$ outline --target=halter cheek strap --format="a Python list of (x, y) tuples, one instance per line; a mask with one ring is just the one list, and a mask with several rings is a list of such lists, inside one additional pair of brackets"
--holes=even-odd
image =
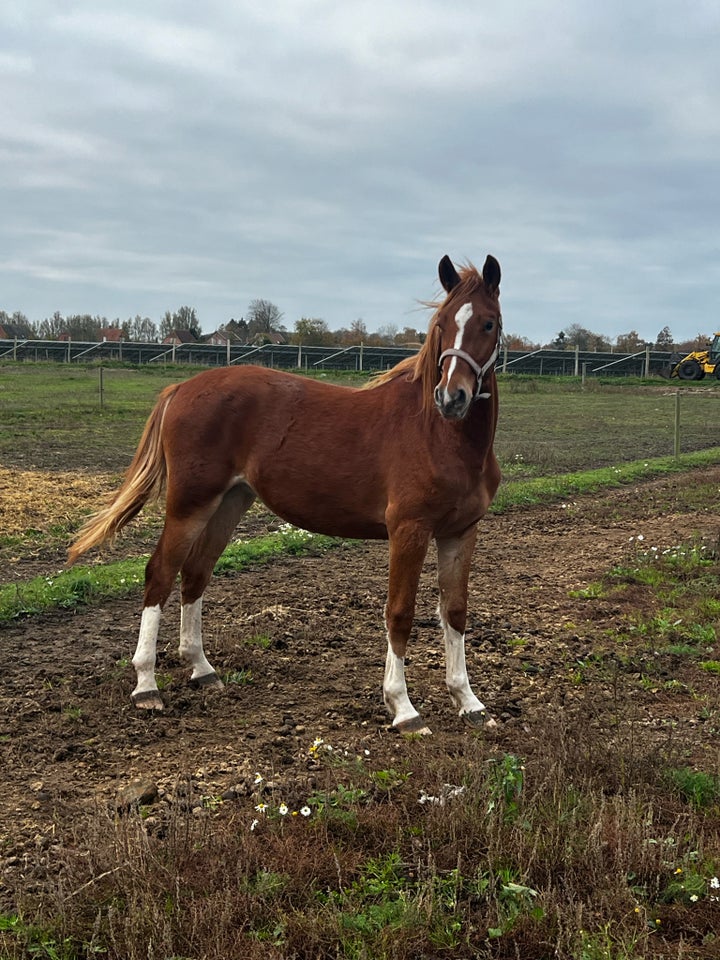
[(465, 361), (471, 368), (476, 375), (477, 379), (477, 386), (473, 398), (474, 400), (490, 398), (491, 394), (487, 392), (480, 392), (485, 374), (493, 367), (499, 354), (500, 342), (498, 338), (494, 351), (485, 363), (481, 367), (469, 354), (462, 350), (457, 348), (450, 348), (445, 350), (441, 355), (439, 359), (439, 366), (442, 366), (443, 361), (448, 357), (457, 357)]

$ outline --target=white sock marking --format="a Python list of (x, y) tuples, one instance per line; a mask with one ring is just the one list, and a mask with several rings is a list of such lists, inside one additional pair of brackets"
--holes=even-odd
[(445, 638), (446, 660), (446, 684), (451, 697), (454, 703), (459, 709), (460, 715), (477, 711), (482, 711), (486, 708), (473, 692), (470, 686), (467, 673), (465, 653), (465, 636), (454, 629), (441, 617), (441, 622)]
[(418, 716), (418, 712), (412, 704), (408, 696), (405, 678), (404, 659), (395, 654), (388, 639), (388, 645), (383, 690), (385, 704), (393, 715), (393, 727)]
[(133, 696), (151, 691), (158, 691), (155, 676), (156, 648), (161, 616), (161, 609), (159, 605), (150, 607), (145, 607), (142, 612), (138, 642), (132, 661), (137, 677), (137, 684)]
[(214, 672), (213, 667), (205, 657), (202, 639), (202, 596), (197, 600), (191, 603), (181, 605), (180, 641), (179, 648), (180, 655), (193, 666), (191, 679), (196, 679)]

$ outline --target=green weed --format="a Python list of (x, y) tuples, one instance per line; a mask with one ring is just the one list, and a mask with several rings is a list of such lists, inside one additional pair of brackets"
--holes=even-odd
[(720, 780), (718, 776), (687, 768), (680, 768), (669, 771), (669, 777), (672, 784), (684, 798), (688, 802), (695, 808), (706, 808), (716, 805), (720, 800)]
[(226, 684), (237, 685), (250, 685), (254, 682), (254, 678), (251, 669), (242, 668), (242, 669), (227, 672), (223, 674), (222, 679)]

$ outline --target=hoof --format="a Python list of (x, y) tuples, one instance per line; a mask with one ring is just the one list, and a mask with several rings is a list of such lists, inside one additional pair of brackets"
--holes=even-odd
[(497, 722), (488, 714), (486, 710), (477, 710), (464, 713), (460, 715), (462, 719), (475, 728), (479, 728), (492, 729), (497, 727)]
[(218, 690), (223, 690), (225, 685), (214, 671), (199, 677), (195, 678), (191, 680), (192, 686), (198, 689), (203, 689), (208, 688)]
[(394, 728), (404, 735), (410, 735), (429, 736), (433, 733), (418, 714), (416, 716), (400, 722), (396, 724), (393, 724)]
[(157, 690), (150, 690), (131, 695), (132, 701), (136, 708), (149, 711), (161, 711), (165, 708), (159, 693)]

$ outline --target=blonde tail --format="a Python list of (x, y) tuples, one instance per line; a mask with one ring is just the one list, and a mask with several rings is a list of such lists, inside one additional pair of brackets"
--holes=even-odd
[(123, 527), (136, 516), (147, 502), (158, 497), (164, 485), (166, 474), (166, 465), (161, 435), (162, 424), (167, 407), (179, 385), (175, 384), (163, 390), (148, 420), (131, 464), (126, 473), (123, 484), (109, 504), (88, 520), (79, 530), (77, 538), (70, 548), (68, 554), (68, 567), (90, 549), (114, 538)]

